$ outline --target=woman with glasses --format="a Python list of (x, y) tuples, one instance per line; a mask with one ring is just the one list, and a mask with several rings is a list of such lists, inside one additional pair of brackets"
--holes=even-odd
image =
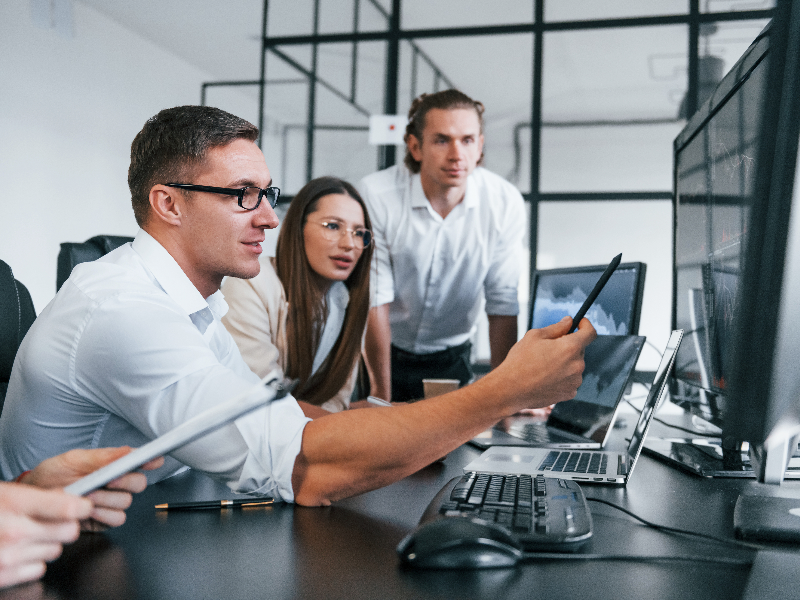
[(354, 386), (369, 306), (369, 279), (372, 251), (370, 222), (364, 202), (351, 184), (335, 177), (321, 177), (306, 184), (293, 199), (284, 219), (277, 243), (276, 256), (261, 258), (261, 273), (251, 280), (228, 278), (222, 288), (230, 309), (222, 321), (235, 340), (245, 361), (255, 373), (262, 377), (275, 368), (281, 369), (287, 377), (300, 380), (293, 394), (298, 399), (334, 412), (347, 409)]

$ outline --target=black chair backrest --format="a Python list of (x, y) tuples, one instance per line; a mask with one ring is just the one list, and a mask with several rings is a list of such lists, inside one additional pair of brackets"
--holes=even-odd
[(9, 265), (0, 260), (0, 414), (3, 405), (14, 359), (22, 340), (36, 317), (34, 306), (30, 295), (26, 287), (15, 279)]
[(93, 261), (124, 244), (133, 241), (133, 237), (121, 236), (99, 235), (80, 243), (74, 243), (68, 242), (60, 244), (61, 248), (58, 257), (56, 291), (58, 291), (63, 284), (67, 280), (73, 269), (78, 263)]

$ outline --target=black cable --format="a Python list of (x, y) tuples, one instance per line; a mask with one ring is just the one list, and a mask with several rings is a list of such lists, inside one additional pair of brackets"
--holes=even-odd
[(663, 358), (663, 353), (661, 349), (652, 342), (646, 339), (645, 342), (646, 344), (651, 346), (657, 353), (659, 356), (659, 358)]
[(639, 414), (641, 414), (642, 411), (635, 406), (629, 399), (625, 399), (625, 401), (633, 410)]
[(702, 432), (692, 429), (682, 427), (677, 425), (671, 424), (657, 417), (653, 417), (653, 420), (656, 421), (665, 426), (671, 428), (686, 432), (696, 436), (706, 437), (713, 438), (718, 438), (721, 436), (718, 434), (708, 433)]
[(591, 497), (586, 497), (586, 500), (604, 504), (622, 512), (641, 522), (649, 527), (662, 531), (696, 537), (728, 545), (754, 550), (759, 550), (764, 548), (764, 546), (757, 544), (705, 534), (658, 524), (649, 521), (639, 516), (625, 508), (603, 499)]
[[(653, 420), (667, 427), (689, 433), (696, 436), (714, 438), (720, 438), (719, 434), (707, 433), (687, 428), (669, 423), (658, 417), (653, 417)], [(641, 410), (636, 407), (630, 400), (626, 398), (625, 401), (631, 408), (639, 414), (641, 414)]]
[(605, 561), (668, 562), (700, 562), (737, 566), (752, 567), (753, 559), (738, 559), (722, 557), (694, 556), (663, 556), (600, 554), (584, 554), (548, 553), (532, 552), (523, 554), (522, 561), (561, 560), (584, 561)]

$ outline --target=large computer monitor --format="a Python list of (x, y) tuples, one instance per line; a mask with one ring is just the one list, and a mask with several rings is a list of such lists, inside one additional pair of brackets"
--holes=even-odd
[[(605, 270), (607, 265), (589, 266), (536, 271), (532, 282), (529, 321), (529, 328), (542, 328), (558, 322), (565, 316), (574, 316)], [(585, 316), (592, 324), (600, 335), (638, 335), (646, 270), (646, 264), (639, 262), (632, 262), (619, 265)]]
[[(800, 120), (800, 3), (780, 0), (771, 24), (763, 31), (675, 141), (675, 215), (673, 327), (685, 328), (688, 340), (680, 348), (674, 373), (673, 401), (719, 426), (726, 458), (737, 459), (741, 442), (749, 443), (753, 474), (763, 481), (781, 482), (800, 433), (800, 324), (795, 313), (800, 305), (800, 191), (796, 182)], [(789, 526), (798, 519), (785, 512), (790, 509), (800, 512), (800, 500), (782, 499), (775, 512), (764, 495), (752, 500), (745, 496), (736, 509), (736, 527), (739, 534), (759, 536), (769, 529), (773, 538), (800, 540), (800, 527)]]
[(674, 143), (674, 185), (673, 304), (672, 327), (685, 329), (686, 336), (677, 356), (671, 391), (671, 401), (722, 429), (729, 411), (730, 351), (736, 317), (735, 308), (744, 256), (744, 249), (752, 232), (748, 228), (755, 193), (770, 51), (769, 27), (764, 30), (721, 82), (709, 99), (689, 121)]
[[(800, 175), (798, 148), (800, 137), (800, 2), (785, 0), (778, 3), (769, 34), (770, 52), (759, 138), (758, 158), (739, 285), (738, 303), (730, 330), (733, 343), (726, 366), (730, 388), (730, 409), (723, 425), (725, 437), (748, 442), (754, 471), (759, 481), (779, 485), (800, 437), (800, 322), (797, 317), (800, 300)], [(737, 502), (734, 518), (736, 531), (742, 536), (800, 542), (800, 500), (797, 494), (789, 498), (771, 498), (760, 495), (742, 495)]]

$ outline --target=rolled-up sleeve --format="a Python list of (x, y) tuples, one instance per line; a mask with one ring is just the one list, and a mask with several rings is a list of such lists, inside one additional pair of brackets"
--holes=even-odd
[[(394, 277), (391, 258), (390, 233), (393, 228), (393, 221), (395, 217), (387, 205), (386, 199), (379, 193), (373, 190), (368, 182), (369, 178), (365, 178), (357, 186), (358, 190), (366, 203), (370, 218), (374, 245), (370, 278), (370, 294), (372, 307), (390, 303), (395, 299)], [(396, 212), (400, 207), (395, 207)]]
[(229, 486), (235, 491), (253, 493), (272, 496), (291, 503), (294, 499), (294, 495), (291, 481), (295, 460), (301, 449), (303, 429), (310, 419), (305, 417), (294, 398), (288, 396), (246, 417), (240, 419), (235, 423), (248, 447), (262, 449), (257, 452), (249, 451), (246, 458), (239, 478), (235, 486)]
[(494, 247), (492, 261), (484, 282), (485, 310), (488, 315), (518, 315), (519, 309), (518, 288), (522, 261), (524, 229), (527, 222), (523, 199), (515, 189), (504, 190), (506, 196), (505, 209), (498, 217), (496, 243)]

